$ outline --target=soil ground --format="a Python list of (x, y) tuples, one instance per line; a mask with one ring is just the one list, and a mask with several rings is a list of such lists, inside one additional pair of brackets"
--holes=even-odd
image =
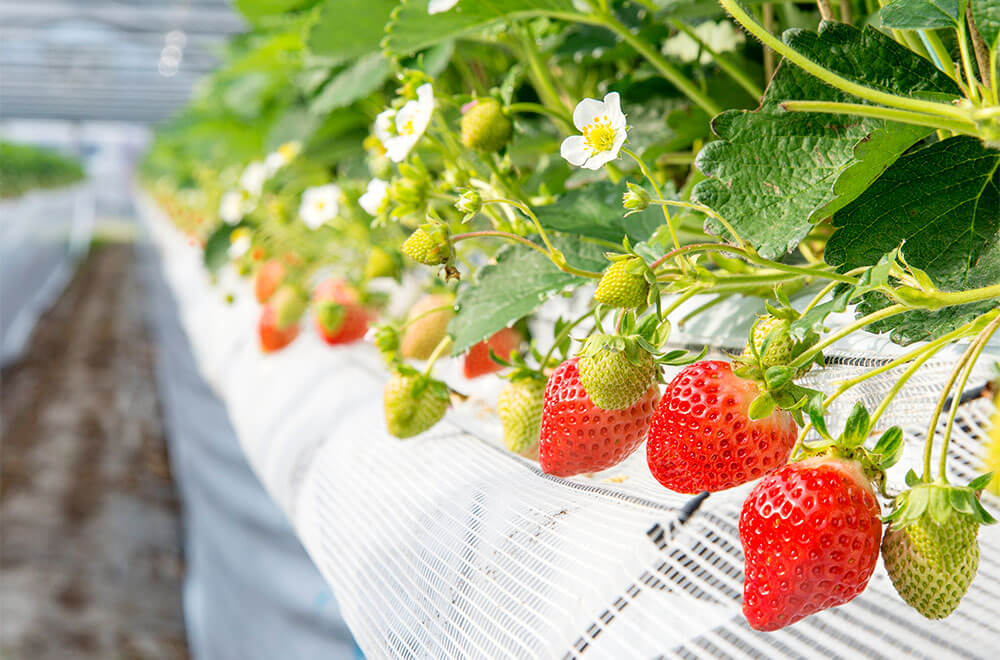
[(144, 322), (141, 285), (131, 244), (119, 243), (95, 247), (60, 300), (39, 322), (24, 360), (3, 371), (0, 399), (0, 654), (2, 660), (89, 659), (187, 659), (181, 604), (182, 561), (178, 503), (169, 472), (154, 372), (154, 347)]

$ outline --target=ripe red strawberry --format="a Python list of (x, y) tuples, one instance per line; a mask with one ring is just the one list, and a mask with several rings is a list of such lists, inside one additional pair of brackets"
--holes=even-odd
[(512, 328), (503, 328), (488, 339), (475, 344), (464, 357), (463, 364), (463, 371), (465, 378), (470, 379), (501, 370), (503, 366), (493, 361), (490, 356), (491, 349), (499, 358), (509, 359), (512, 352), (517, 350), (521, 343), (522, 337), (518, 331)]
[(563, 477), (603, 470), (616, 465), (634, 452), (642, 442), (649, 427), (660, 393), (656, 384), (652, 385), (638, 401), (629, 407), (621, 410), (604, 410), (593, 404), (580, 381), (577, 358), (571, 358), (560, 365), (551, 375), (546, 386), (540, 436), (539, 459), (543, 472)]
[(776, 409), (768, 417), (754, 421), (748, 417), (748, 406), (760, 392), (755, 382), (737, 377), (727, 362), (706, 360), (685, 367), (671, 381), (652, 421), (647, 446), (647, 461), (652, 474), (665, 488), (682, 493), (723, 490), (757, 478), (785, 464), (797, 437), (797, 426), (788, 411)]
[(316, 329), (321, 338), (330, 345), (344, 344), (356, 341), (363, 338), (374, 315), (361, 303), (357, 292), (344, 281), (336, 278), (330, 278), (320, 283), (313, 293)]
[(280, 328), (277, 319), (278, 315), (273, 305), (265, 305), (261, 310), (258, 326), (259, 344), (262, 352), (267, 353), (278, 351), (288, 345), (298, 336), (299, 328), (297, 321)]
[(744, 503), (739, 522), (739, 531), (745, 557), (745, 574), (743, 612), (752, 628), (764, 631), (777, 630), (817, 612), (846, 603), (865, 589), (877, 563), (882, 532), (879, 507), (874, 491), (859, 462), (826, 456), (818, 456), (787, 465), (768, 475), (757, 484)]
[(285, 267), (283, 263), (277, 260), (270, 260), (260, 265), (257, 271), (254, 280), (254, 289), (256, 300), (261, 304), (265, 304), (276, 291), (284, 279), (285, 273)]

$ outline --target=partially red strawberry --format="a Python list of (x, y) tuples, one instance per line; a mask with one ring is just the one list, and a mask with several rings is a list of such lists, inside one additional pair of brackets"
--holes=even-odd
[(635, 451), (643, 441), (661, 393), (654, 383), (634, 405), (618, 410), (604, 410), (593, 404), (580, 381), (577, 358), (571, 358), (560, 365), (551, 375), (546, 386), (540, 435), (539, 458), (542, 469), (546, 473), (564, 477), (607, 469), (619, 463)]
[(745, 572), (743, 612), (750, 626), (757, 630), (774, 631), (820, 611), (846, 603), (865, 589), (877, 563), (882, 532), (879, 506), (870, 481), (858, 461), (821, 455), (787, 465), (768, 475), (757, 484), (744, 503), (739, 522), (739, 531), (745, 557)]
[(254, 282), (254, 291), (257, 302), (264, 305), (276, 291), (284, 279), (285, 275), (285, 266), (281, 261), (275, 260), (270, 260), (263, 263), (258, 269), (255, 275)]
[(299, 325), (296, 321), (281, 328), (278, 323), (278, 315), (274, 306), (269, 304), (264, 306), (261, 310), (258, 326), (259, 344), (262, 352), (268, 353), (280, 350), (289, 344), (297, 337), (299, 330)]
[(683, 493), (723, 490), (757, 478), (785, 464), (796, 441), (797, 428), (791, 414), (777, 408), (767, 417), (754, 421), (747, 415), (750, 404), (760, 393), (757, 383), (735, 376), (728, 362), (706, 360), (685, 367), (672, 380), (658, 406), (650, 428), (647, 446), (647, 462), (654, 477), (668, 489)]
[(503, 328), (488, 339), (475, 344), (464, 357), (463, 364), (463, 371), (465, 378), (471, 379), (501, 370), (503, 366), (493, 361), (490, 356), (491, 349), (499, 358), (509, 359), (512, 352), (517, 350), (522, 341), (521, 333), (512, 328)]
[(373, 318), (373, 314), (361, 303), (358, 293), (346, 282), (337, 278), (330, 278), (320, 283), (313, 293), (316, 329), (321, 338), (330, 345), (344, 344), (360, 340), (367, 331), (369, 323)]

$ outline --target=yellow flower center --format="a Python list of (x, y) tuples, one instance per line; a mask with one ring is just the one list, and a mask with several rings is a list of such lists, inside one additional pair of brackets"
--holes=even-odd
[(584, 127), (582, 132), (588, 146), (595, 152), (609, 151), (613, 148), (615, 140), (615, 131), (612, 127), (606, 115), (595, 119), (591, 124)]
[(316, 201), (315, 204), (317, 210), (322, 211), (325, 207), (325, 202), (323, 201)]
[(413, 119), (409, 119), (404, 125), (400, 133), (402, 135), (412, 135), (414, 132)]

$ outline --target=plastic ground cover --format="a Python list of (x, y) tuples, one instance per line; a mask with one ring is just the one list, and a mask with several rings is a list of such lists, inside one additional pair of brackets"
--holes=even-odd
[[(480, 397), (497, 384), (454, 384), (472, 395), (431, 431), (405, 442), (390, 437), (383, 428), (380, 393), (388, 374), (370, 345), (330, 348), (308, 331), (278, 355), (263, 356), (258, 352), (254, 329), (257, 307), (245, 283), (225, 271), (214, 286), (202, 268), (200, 252), (179, 235), (147, 199), (142, 206), (201, 372), (224, 402), (248, 460), (286, 515), (340, 603), (345, 620), (368, 657), (435, 658), (486, 657), (622, 658), (627, 657), (723, 658), (991, 658), (1000, 644), (1000, 526), (982, 528), (980, 573), (958, 611), (943, 622), (929, 622), (900, 601), (880, 564), (867, 590), (852, 602), (771, 634), (751, 630), (741, 616), (742, 556), (737, 530), (737, 515), (751, 484), (701, 499), (669, 493), (651, 479), (641, 450), (619, 467), (591, 478), (558, 479), (542, 474), (535, 463), (507, 453), (499, 444), (499, 427)], [(928, 415), (956, 354), (950, 351), (929, 362), (889, 407), (881, 426), (902, 425), (908, 442), (903, 464), (917, 465)], [(992, 404), (979, 396), (961, 405), (952, 445), (951, 476), (962, 483), (978, 473)], [(828, 366), (809, 375), (809, 384), (831, 391), (835, 383), (883, 361), (897, 349), (882, 338), (870, 337), (845, 350), (830, 350)], [(737, 348), (743, 330), (722, 312), (676, 339), (681, 344), (710, 340), (722, 348)], [(895, 370), (859, 389), (870, 410), (895, 380)], [(981, 386), (988, 372), (985, 358), (971, 385)], [(894, 469), (892, 486), (898, 489), (907, 465)], [(842, 419), (850, 403), (844, 400), (833, 411)], [(985, 502), (997, 514), (996, 498)]]
[(92, 190), (86, 183), (61, 189), (36, 191), (14, 199), (0, 200), (0, 318), (0, 364), (7, 365), (21, 354), (40, 315), (45, 311), (67, 284), (73, 273), (80, 255), (88, 248), (94, 220), (94, 202)]

